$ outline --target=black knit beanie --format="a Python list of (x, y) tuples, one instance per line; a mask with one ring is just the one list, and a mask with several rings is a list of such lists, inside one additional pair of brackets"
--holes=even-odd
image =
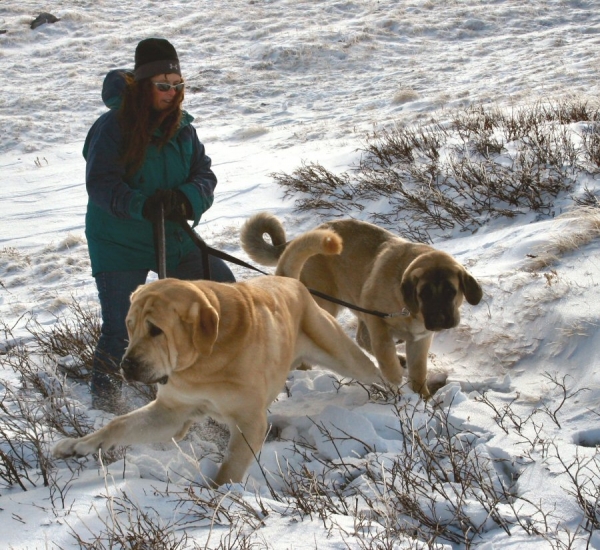
[(181, 76), (181, 74), (177, 52), (171, 43), (165, 39), (157, 38), (149, 38), (139, 42), (136, 48), (135, 55), (135, 62), (134, 77), (136, 81), (159, 74), (165, 74), (174, 73)]

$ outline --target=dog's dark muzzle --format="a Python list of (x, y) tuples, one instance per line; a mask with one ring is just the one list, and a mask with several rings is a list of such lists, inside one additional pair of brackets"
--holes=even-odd
[(169, 376), (165, 375), (157, 379), (151, 378), (148, 376), (152, 371), (152, 369), (148, 368), (144, 363), (139, 361), (134, 357), (126, 356), (121, 362), (120, 367), (126, 380), (132, 382), (139, 382), (147, 384), (152, 384), (157, 383), (162, 384), (166, 384)]
[(453, 312), (449, 314), (438, 313), (434, 315), (424, 316), (425, 328), (430, 331), (434, 332), (438, 332), (444, 330), (453, 328), (457, 326), (460, 320), (460, 317), (456, 318), (458, 317)]

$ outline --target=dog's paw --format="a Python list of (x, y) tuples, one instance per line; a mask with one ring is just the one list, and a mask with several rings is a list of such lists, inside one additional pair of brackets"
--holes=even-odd
[(74, 445), (77, 440), (73, 438), (69, 438), (67, 439), (63, 439), (56, 444), (53, 449), (52, 452), (53, 457), (58, 458), (67, 458), (75, 455), (74, 449)]
[(387, 371), (383, 371), (383, 375), (387, 383), (391, 385), (400, 388), (403, 384), (404, 374), (401, 369), (387, 369)]
[(380, 370), (386, 382), (392, 386), (401, 387), (405, 378), (406, 373), (407, 375), (406, 369), (402, 367), (399, 357), (397, 361), (384, 362), (380, 361), (379, 364)]
[(420, 382), (414, 381), (409, 381), (409, 386), (412, 391), (420, 395), (422, 399), (426, 401), (431, 398), (430, 392), (426, 382)]
[(447, 384), (448, 374), (443, 372), (433, 372), (428, 374), (427, 387), (430, 394), (433, 395), (439, 390)]
[(95, 449), (88, 449), (89, 446), (84, 443), (82, 443), (81, 438), (67, 438), (58, 442), (54, 447), (51, 454), (56, 458), (82, 457), (93, 452)]

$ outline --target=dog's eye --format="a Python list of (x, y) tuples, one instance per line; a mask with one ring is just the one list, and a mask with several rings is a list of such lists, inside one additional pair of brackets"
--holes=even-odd
[(150, 336), (152, 337), (156, 337), (162, 334), (163, 332), (160, 328), (155, 325), (151, 323), (148, 323), (148, 331)]

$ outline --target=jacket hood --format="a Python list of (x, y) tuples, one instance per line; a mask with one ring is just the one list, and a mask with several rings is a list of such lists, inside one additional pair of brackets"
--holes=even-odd
[(121, 106), (122, 96), (126, 86), (125, 75), (128, 74), (133, 76), (133, 71), (126, 69), (114, 69), (107, 74), (104, 80), (102, 90), (102, 100), (107, 107), (111, 109), (117, 109)]

